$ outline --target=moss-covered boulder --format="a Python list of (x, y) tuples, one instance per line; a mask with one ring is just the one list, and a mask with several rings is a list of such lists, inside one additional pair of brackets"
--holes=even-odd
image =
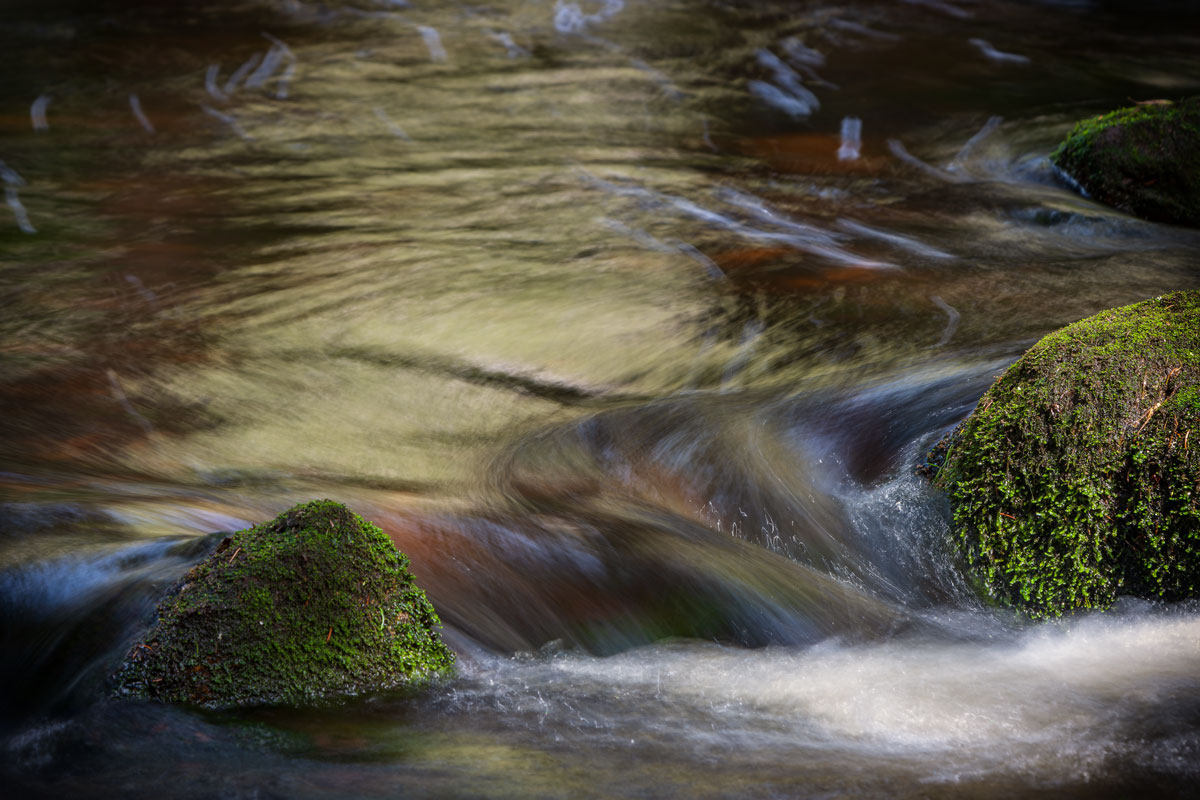
[(387, 535), (342, 505), (328, 500), (300, 504), (273, 520), (225, 538), (207, 558), (190, 570), (159, 604), (157, 624), (132, 649), (114, 677), (117, 694), (217, 708), (263, 704), (306, 704), (373, 691), (420, 686), (453, 670), (454, 656), (440, 639), (435, 611), (408, 571), (408, 558), (397, 551)]
[(1108, 607), (1118, 595), (1173, 600), (1198, 596), (1200, 588), (1200, 291), (1174, 293), (1093, 316), (1046, 336), (1003, 374), (953, 436), (935, 481), (948, 490), (957, 540), (987, 590), (995, 598), (1038, 617), (1056, 616), (1076, 609)]
[(1183, 225), (1200, 226), (1200, 96), (1175, 103), (1155, 103), (1126, 108), (1080, 122), (1051, 156), (1051, 160), (1097, 200), (1146, 219)]

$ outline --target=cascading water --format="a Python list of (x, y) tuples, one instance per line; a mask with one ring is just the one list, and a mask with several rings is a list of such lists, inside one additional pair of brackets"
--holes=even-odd
[[(478, 6), (386, 1), (158, 3), (17, 2), (0, 34), (0, 175), (6, 192), (0, 239), (0, 777), (13, 796), (434, 797), (1186, 796), (1200, 777), (1200, 618), (1194, 605), (1155, 606), (1126, 599), (1108, 613), (1034, 626), (986, 603), (953, 553), (944, 499), (913, 473), (927, 448), (967, 413), (991, 381), (1040, 335), (1098, 310), (1200, 283), (1200, 233), (1135, 220), (1080, 197), (1045, 159), (1075, 120), (1128, 102), (1200, 92), (1196, 12), (1179, 4), (1095, 2), (516, 2)], [(373, 696), (331, 708), (205, 713), (108, 699), (104, 679), (152, 616), (155, 598), (226, 531), (239, 529), (311, 496), (337, 498), (380, 525), (409, 556), (460, 657), (460, 677), (422, 697)]]

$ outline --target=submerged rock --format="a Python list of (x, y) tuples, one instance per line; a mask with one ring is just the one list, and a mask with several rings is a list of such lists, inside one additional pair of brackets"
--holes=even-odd
[(206, 559), (190, 570), (158, 606), (158, 621), (143, 641), (134, 645), (115, 677), (118, 694), (218, 708), (262, 704), (303, 704), (379, 690), (420, 686), (452, 672), (455, 655), (440, 641), (438, 615), (408, 571), (408, 560), (379, 529), (338, 503), (325, 500), (298, 505), (273, 520), (227, 537)]
[(1145, 219), (1200, 227), (1200, 96), (1176, 103), (1146, 104), (1120, 110), (1079, 122), (1050, 159), (1097, 200)]
[(1036, 344), (991, 387), (951, 440), (935, 481), (949, 492), (957, 540), (989, 594), (1036, 617), (1056, 616), (1075, 609), (1108, 607), (1119, 595), (1171, 600), (1198, 596), (1200, 587), (1200, 291), (1175, 293), (1092, 316), (1049, 335)]

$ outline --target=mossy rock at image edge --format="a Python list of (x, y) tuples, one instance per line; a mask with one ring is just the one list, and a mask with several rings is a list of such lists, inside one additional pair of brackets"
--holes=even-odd
[(974, 411), (951, 437), (935, 483), (948, 491), (956, 540), (988, 594), (1037, 618), (1058, 616), (1078, 609), (1106, 608), (1121, 594), (1168, 601), (1196, 597), (1200, 584), (1200, 290), (1174, 293), (1096, 315), (1046, 336), (1009, 368), (985, 394)]
[(326, 500), (303, 503), (267, 522), (225, 538), (207, 558), (190, 570), (159, 604), (157, 624), (132, 649), (114, 676), (115, 694), (215, 708), (270, 704), (312, 704), (380, 690), (421, 687), (453, 672), (454, 656), (437, 634), (441, 621), (408, 570), (408, 560), (382, 531), (338, 503)]
[(1145, 219), (1200, 227), (1200, 96), (1175, 103), (1147, 104), (1123, 109), (1079, 122), (1051, 156), (1051, 160), (1097, 200)]

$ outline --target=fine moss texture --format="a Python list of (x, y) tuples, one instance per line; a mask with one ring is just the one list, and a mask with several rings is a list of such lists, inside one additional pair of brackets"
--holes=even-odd
[(438, 637), (439, 621), (431, 605), (408, 571), (408, 560), (379, 529), (339, 504), (325, 499), (296, 506), (271, 521), (226, 537), (210, 556), (193, 568), (159, 605), (157, 625), (131, 651), (115, 677), (118, 694), (217, 708), (265, 704), (308, 704), (371, 691), (420, 686), (453, 671), (454, 656)]
[(967, 558), (992, 596), (1035, 617), (1057, 616), (1076, 609), (1108, 607), (1119, 594), (1170, 600), (1197, 596), (1200, 577), (1200, 291), (1175, 293), (1090, 317), (1045, 337), (1016, 362), (989, 390), (951, 440), (936, 482), (949, 491), (956, 534)]
[(1066, 139), (1051, 156), (1051, 160), (1075, 180), (1095, 199), (1146, 219), (1200, 227), (1200, 96), (1176, 103), (1150, 104), (1122, 109), (1078, 123)]

